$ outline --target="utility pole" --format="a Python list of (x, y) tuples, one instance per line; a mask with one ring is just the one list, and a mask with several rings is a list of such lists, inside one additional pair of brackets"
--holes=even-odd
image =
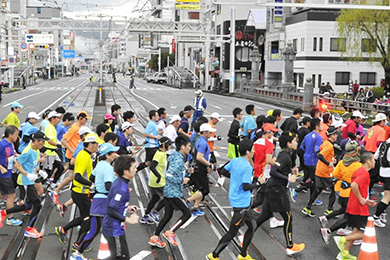
[(103, 78), (103, 72), (102, 68), (103, 64), (102, 49), (103, 45), (102, 36), (102, 21), (103, 15), (101, 14), (99, 15), (100, 19), (100, 32), (99, 49), (99, 56), (100, 68), (99, 75), (100, 73), (99, 83), (99, 87), (102, 87), (103, 85), (102, 76)]
[(159, 46), (159, 49), (158, 56), (159, 54), (158, 59), (158, 70), (160, 73), (161, 69), (161, 49)]
[(230, 31), (231, 35), (230, 36), (230, 72), (229, 89), (229, 93), (234, 93), (235, 89), (235, 43), (235, 8), (231, 8), (231, 14)]

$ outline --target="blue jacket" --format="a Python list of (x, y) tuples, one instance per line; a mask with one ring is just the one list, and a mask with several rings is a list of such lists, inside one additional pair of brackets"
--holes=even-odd
[(166, 183), (164, 189), (164, 196), (167, 198), (179, 198), (183, 197), (183, 179), (186, 171), (185, 164), (185, 158), (182, 154), (176, 151), (168, 157), (168, 162), (166, 172)]

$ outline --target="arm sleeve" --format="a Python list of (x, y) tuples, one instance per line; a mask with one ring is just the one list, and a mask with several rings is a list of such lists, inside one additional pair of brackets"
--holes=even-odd
[(105, 183), (105, 188), (108, 192), (109, 191), (112, 185), (112, 182), (108, 181), (106, 182)]
[(95, 175), (91, 175), (90, 177), (90, 181), (94, 183), (95, 183)]
[(239, 126), (239, 124), (232, 123), (229, 130), (228, 135), (228, 137), (233, 138), (237, 138), (238, 134)]
[(156, 167), (158, 164), (158, 162), (154, 160), (151, 162), (150, 168), (149, 166), (150, 169), (156, 177), (161, 177), (160, 173), (157, 171)]
[(256, 183), (252, 184), (247, 183), (243, 183), (243, 190), (246, 191), (250, 191), (259, 187)]
[(78, 182), (84, 185), (86, 185), (91, 186), (92, 184), (92, 182), (87, 180), (88, 179), (83, 178), (80, 173), (75, 173), (74, 179)]
[(288, 181), (288, 176), (285, 175), (281, 173), (277, 170), (277, 167), (272, 167), (270, 174), (271, 176), (275, 178), (284, 180)]
[(330, 162), (327, 161), (321, 153), (318, 153), (317, 156), (320, 161), (329, 166)]
[(126, 220), (125, 216), (119, 213), (118, 211), (111, 207), (108, 207), (107, 210), (108, 215), (116, 220), (123, 222)]

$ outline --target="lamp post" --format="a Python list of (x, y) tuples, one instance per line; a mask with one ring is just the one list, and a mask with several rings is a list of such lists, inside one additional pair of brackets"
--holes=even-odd
[(249, 62), (250, 60), (252, 64), (251, 65), (252, 70), (251, 71), (251, 81), (250, 79), (251, 93), (255, 92), (254, 91), (254, 88), (259, 87), (260, 83), (259, 76), (259, 65), (261, 61), (262, 55), (260, 54), (257, 46), (254, 46), (254, 47), (250, 56), (249, 57)]
[(294, 79), (293, 74), (295, 55), (296, 57), (296, 52), (293, 47), (291, 42), (287, 42), (287, 46), (283, 52), (284, 62), (284, 81), (282, 85), (282, 99), (287, 100), (288, 98), (288, 90), (291, 89), (295, 89)]

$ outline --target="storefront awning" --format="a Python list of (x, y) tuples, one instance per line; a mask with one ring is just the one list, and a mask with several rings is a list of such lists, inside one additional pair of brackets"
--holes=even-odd
[(265, 30), (266, 28), (266, 17), (267, 13), (266, 9), (251, 9), (249, 12), (246, 25), (248, 27), (255, 27), (255, 29), (261, 30)]

